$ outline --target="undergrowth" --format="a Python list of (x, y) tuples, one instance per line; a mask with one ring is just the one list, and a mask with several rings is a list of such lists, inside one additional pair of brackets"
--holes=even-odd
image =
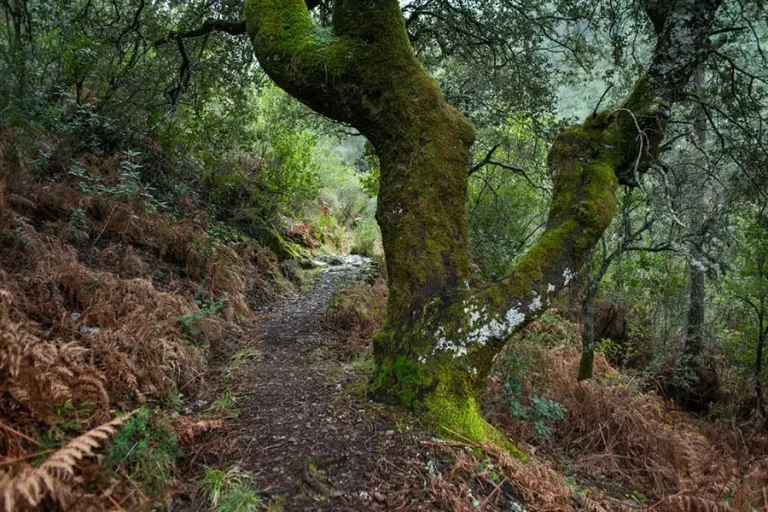
[[(186, 400), (203, 398), (211, 391), (204, 377), (210, 359), (230, 351), (233, 328), (252, 319), (249, 304), (276, 297), (277, 258), (271, 251), (234, 229), (209, 220), (208, 213), (190, 208), (169, 208), (143, 180), (142, 159), (136, 152), (116, 152), (111, 155), (80, 154), (63, 168), (53, 168), (53, 160), (30, 161), (31, 143), (21, 149), (11, 130), (0, 131), (0, 376), (3, 398), (0, 402), (0, 453), (4, 458), (0, 473), (0, 493), (7, 508), (22, 510), (43, 501), (50, 510), (64, 507), (64, 493), (94, 509), (149, 507), (174, 480), (182, 442), (194, 438), (195, 433), (210, 428), (213, 420), (190, 422), (175, 414)], [(139, 409), (121, 428), (110, 444), (102, 433), (89, 447), (104, 449), (103, 465), (91, 456), (72, 459), (67, 475), (58, 475), (30, 493), (14, 494), (19, 477), (47, 465), (83, 434), (109, 424), (117, 412)]]

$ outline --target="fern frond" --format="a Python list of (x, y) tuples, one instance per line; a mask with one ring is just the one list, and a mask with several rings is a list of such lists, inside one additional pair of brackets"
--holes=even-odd
[(11, 477), (9, 473), (0, 474), (0, 494), (2, 498), (5, 512), (11, 512), (26, 504), (30, 507), (37, 507), (45, 497), (50, 497), (55, 501), (63, 504), (69, 490), (68, 484), (75, 475), (75, 469), (80, 460), (94, 455), (94, 451), (116, 434), (118, 430), (134, 413), (132, 412), (93, 429), (73, 439), (66, 445), (57, 451), (38, 467), (25, 466), (16, 476)]
[(701, 497), (686, 495), (676, 495), (667, 498), (658, 504), (664, 506), (657, 507), (659, 510), (671, 512), (733, 512), (733, 508), (725, 502), (706, 499)]

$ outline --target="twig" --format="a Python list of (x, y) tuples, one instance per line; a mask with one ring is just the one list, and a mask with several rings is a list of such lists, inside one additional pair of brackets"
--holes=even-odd
[(91, 247), (93, 248), (98, 241), (104, 233), (106, 230), (108, 226), (112, 216), (114, 213), (119, 204), (120, 203), (116, 203), (113, 207), (109, 214), (105, 223), (102, 229), (98, 235), (94, 240)]
[(149, 499), (146, 494), (142, 491), (131, 477), (125, 472), (123, 468), (119, 467), (121, 468), (118, 468), (119, 472), (128, 480), (144, 499), (146, 503)]
[(41, 452), (37, 452), (13, 459), (0, 462), (0, 467), (2, 467), (33, 458), (40, 455), (43, 455), (54, 452), (55, 450), (48, 449), (50, 450), (45, 450)]
[(612, 88), (615, 84), (610, 84), (601, 96), (593, 111), (592, 115), (596, 117), (599, 108), (602, 102), (607, 94)]
[(291, 439), (275, 444), (265, 447), (258, 451), (263, 452), (268, 451), (268, 450), (283, 446), (287, 444), (295, 443), (295, 441)]
[(108, 499), (118, 510), (122, 512), (126, 512), (124, 508), (117, 502), (112, 498), (110, 494), (108, 494), (106, 490), (101, 489), (102, 491), (102, 495)]
[(500, 490), (501, 486), (508, 480), (504, 479), (493, 489), (493, 490), (483, 501), (480, 507), (480, 510), (485, 510), (485, 508), (490, 499), (494, 497), (496, 493)]
[(40, 446), (40, 443), (35, 440), (16, 430), (8, 426), (1, 422), (0, 423), (0, 427), (2, 427), (9, 431), (18, 435), (28, 441), (36, 445), (36, 446)]

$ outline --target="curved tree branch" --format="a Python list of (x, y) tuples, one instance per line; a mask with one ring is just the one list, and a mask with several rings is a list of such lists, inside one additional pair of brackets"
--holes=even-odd
[(199, 27), (193, 30), (176, 32), (171, 32), (165, 37), (155, 42), (153, 46), (158, 47), (174, 40), (193, 38), (199, 37), (210, 34), (214, 32), (223, 32), (232, 35), (241, 35), (245, 34), (246, 28), (245, 21), (236, 21), (232, 22), (223, 20), (208, 19)]

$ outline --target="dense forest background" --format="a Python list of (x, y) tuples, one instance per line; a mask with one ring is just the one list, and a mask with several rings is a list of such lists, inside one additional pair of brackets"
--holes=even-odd
[[(78, 509), (142, 509), (159, 502), (177, 482), (193, 479), (206, 504), (219, 510), (257, 510), (272, 503), (238, 471), (184, 464), (183, 451), (230, 416), (234, 395), (228, 383), (250, 352), (243, 341), (260, 308), (306, 289), (321, 266), (341, 255), (360, 254), (384, 265), (381, 235), (375, 218), (380, 169), (374, 148), (354, 128), (323, 118), (276, 86), (261, 69), (245, 31), (242, 1), (110, 0), (0, 0), (0, 468), (5, 510), (61, 506), (78, 496)], [(723, 1), (711, 36), (715, 48), (677, 102), (659, 154), (634, 187), (620, 188), (617, 215), (569, 287), (498, 358), (490, 379), (487, 407), (508, 437), (537, 456), (536, 463), (558, 471), (528, 483), (521, 468), (472, 452), (458, 454), (469, 487), (445, 482), (430, 498), (437, 509), (493, 507), (491, 490), (510, 480), (529, 509), (619, 510), (617, 503), (585, 489), (624, 495), (624, 504), (673, 510), (765, 510), (768, 485), (768, 69), (768, 12), (762, 1)], [(416, 0), (400, 3), (413, 50), (448, 100), (476, 126), (467, 200), (473, 285), (481, 286), (502, 277), (544, 229), (554, 188), (546, 154), (556, 135), (566, 127), (621, 102), (653, 53), (653, 31), (640, 2), (628, 0), (535, 2)], [(329, 322), (364, 384), (371, 371), (370, 340), (384, 316), (386, 271), (372, 284), (351, 285), (332, 299)], [(330, 26), (332, 3), (320, 2), (311, 12), (318, 26)], [(567, 491), (529, 491), (563, 474)], [(190, 404), (213, 395), (206, 416)]]

